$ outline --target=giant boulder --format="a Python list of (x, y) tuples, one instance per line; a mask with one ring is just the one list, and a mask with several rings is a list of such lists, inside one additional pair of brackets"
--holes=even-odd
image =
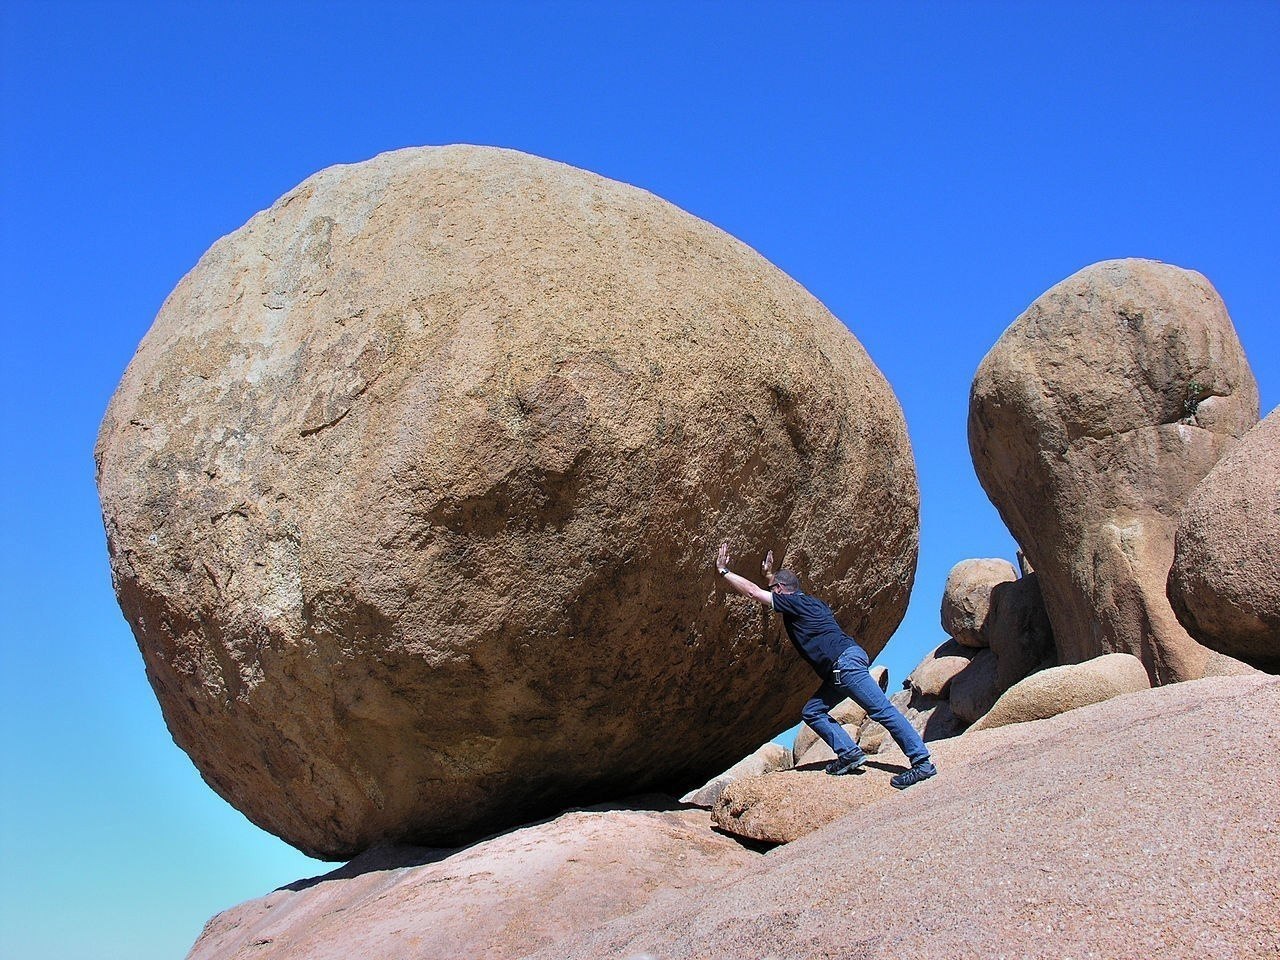
[(1280, 672), (1280, 407), (1247, 433), (1236, 448), (1224, 457), (1192, 492), (1178, 527), (1168, 592), (1175, 611), (1192, 636), (1210, 648), (1273, 672)]
[(646, 192), (563, 165), (505, 150), (458, 146), (402, 150), (316, 174), (211, 248), (167, 299), (113, 396), (97, 441), (98, 481), (115, 586), (171, 733), (213, 788), (257, 824), (318, 858), (347, 858), (379, 842), (452, 844), (592, 798), (695, 786), (789, 724), (813, 681), (771, 620), (719, 584), (711, 564), (719, 539), (756, 549), (740, 566), (750, 571), (768, 548), (805, 578), (873, 655), (904, 613), (917, 555), (918, 493), (902, 413), (887, 383), (849, 332), (812, 296), (742, 243)]
[(969, 445), (980, 482), (1037, 571), (1061, 663), (1076, 662), (1113, 651), (1140, 656), (1153, 680), (1160, 683), (1202, 677), (1208, 651), (1183, 630), (1166, 599), (1165, 584), (1173, 558), (1174, 532), (1187, 494), (1258, 419), (1257, 387), (1223, 302), (1207, 280), (1197, 273), (1153, 261), (1119, 259), (1090, 266), (1045, 292), (1003, 335), (981, 363), (972, 386), (969, 416)]

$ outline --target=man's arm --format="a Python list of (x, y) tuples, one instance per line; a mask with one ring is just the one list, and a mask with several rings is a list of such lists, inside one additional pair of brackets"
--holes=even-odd
[[(771, 591), (762, 588), (753, 582), (730, 571), (728, 567), (729, 559), (727, 543), (723, 543), (720, 547), (717, 558), (717, 571), (735, 591), (773, 609), (773, 596)], [(767, 577), (771, 573), (772, 555), (771, 550), (764, 564)]]

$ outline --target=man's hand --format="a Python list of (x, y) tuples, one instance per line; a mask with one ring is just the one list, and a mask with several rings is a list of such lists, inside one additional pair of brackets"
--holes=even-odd
[[(773, 600), (771, 592), (760, 587), (748, 580), (728, 570), (729, 556), (727, 543), (722, 543), (717, 554), (717, 570), (723, 576), (732, 589), (741, 594), (755, 600), (765, 606), (772, 608)], [(766, 562), (771, 564), (771, 553), (769, 558)]]
[(774, 581), (773, 560), (773, 555), (770, 549), (762, 563), (762, 572), (768, 585), (772, 586)]

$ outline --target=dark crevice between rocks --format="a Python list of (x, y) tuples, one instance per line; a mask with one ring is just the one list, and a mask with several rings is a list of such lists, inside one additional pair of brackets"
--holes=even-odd
[(778, 842), (759, 840), (748, 838), (731, 833), (713, 824), (711, 828), (714, 833), (734, 841), (740, 846), (749, 851), (760, 854), (765, 854), (785, 844)]

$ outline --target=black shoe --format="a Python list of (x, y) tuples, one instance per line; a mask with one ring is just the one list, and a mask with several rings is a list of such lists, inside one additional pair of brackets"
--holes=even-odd
[(837, 758), (826, 765), (824, 769), (828, 775), (842, 775), (854, 773), (861, 769), (866, 760), (866, 754), (859, 749), (856, 753)]
[(910, 769), (895, 776), (891, 779), (891, 785), (897, 789), (904, 789), (914, 784), (935, 776), (937, 772), (936, 767), (928, 759), (913, 765)]

